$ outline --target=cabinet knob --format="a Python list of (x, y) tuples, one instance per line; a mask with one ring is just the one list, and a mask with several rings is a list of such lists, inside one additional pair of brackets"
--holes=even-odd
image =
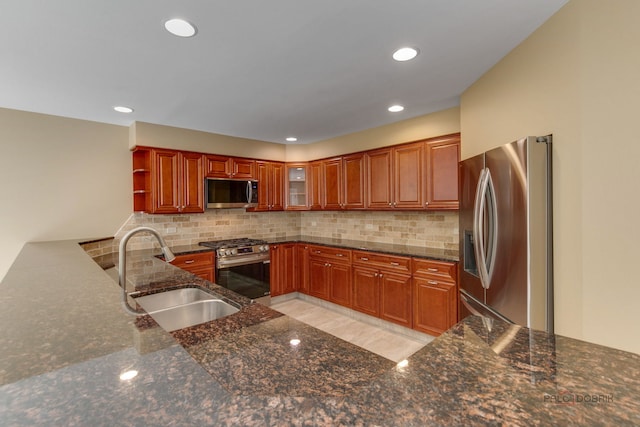
[(392, 206), (392, 203), (390, 202), (387, 204), (390, 206)]
[(429, 204), (429, 202), (425, 202), (425, 206), (428, 206)]
[(377, 277), (379, 276), (378, 273), (374, 273), (374, 277), (378, 278)]

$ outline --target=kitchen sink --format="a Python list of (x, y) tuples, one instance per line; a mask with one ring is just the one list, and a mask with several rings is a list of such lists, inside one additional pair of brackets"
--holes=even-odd
[(240, 309), (199, 288), (181, 288), (135, 298), (135, 300), (161, 327), (169, 332), (214, 320), (236, 313)]

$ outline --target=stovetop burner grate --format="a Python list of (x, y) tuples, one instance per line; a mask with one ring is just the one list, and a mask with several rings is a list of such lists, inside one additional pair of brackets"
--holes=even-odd
[(200, 242), (199, 245), (208, 247), (216, 249), (225, 248), (237, 248), (242, 247), (260, 245), (264, 245), (268, 243), (264, 240), (247, 238), (239, 238), (235, 239), (229, 239)]

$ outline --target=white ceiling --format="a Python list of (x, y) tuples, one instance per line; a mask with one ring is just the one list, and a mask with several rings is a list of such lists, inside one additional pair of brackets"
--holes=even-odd
[[(129, 126), (134, 120), (283, 143), (286, 136), (297, 136), (300, 143), (308, 143), (354, 132), (456, 106), (463, 91), (560, 8), (566, 0), (86, 0), (0, 0), (0, 107), (58, 115)], [(164, 30), (163, 22), (172, 17), (183, 17), (197, 25), (197, 36), (189, 39), (175, 37)], [(412, 61), (402, 63), (391, 60), (392, 51), (406, 45), (418, 47), (421, 54)], [(136, 110), (130, 115), (114, 112), (114, 105), (128, 105)], [(406, 106), (402, 113), (389, 113), (386, 108), (396, 102)]]

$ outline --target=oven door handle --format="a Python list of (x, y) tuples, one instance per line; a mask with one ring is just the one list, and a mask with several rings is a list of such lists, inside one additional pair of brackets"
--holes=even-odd
[(263, 254), (256, 255), (251, 255), (234, 258), (232, 259), (218, 260), (217, 266), (219, 270), (232, 267), (260, 263), (270, 263), (270, 261), (267, 257), (266, 260)]

